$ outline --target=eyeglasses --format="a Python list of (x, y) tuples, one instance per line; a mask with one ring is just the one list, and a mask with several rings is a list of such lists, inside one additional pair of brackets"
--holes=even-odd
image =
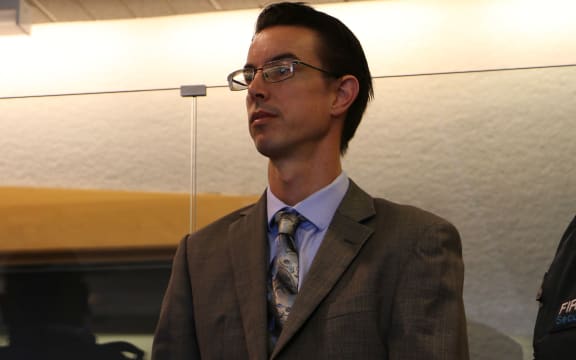
[(332, 76), (337, 77), (338, 75), (298, 60), (280, 60), (267, 63), (260, 67), (261, 68), (247, 67), (235, 71), (229, 74), (227, 78), (230, 90), (235, 91), (239, 91), (247, 89), (256, 76), (257, 71), (262, 71), (262, 75), (264, 80), (271, 83), (284, 81), (294, 76), (295, 70), (295, 65), (303, 65), (310, 68)]

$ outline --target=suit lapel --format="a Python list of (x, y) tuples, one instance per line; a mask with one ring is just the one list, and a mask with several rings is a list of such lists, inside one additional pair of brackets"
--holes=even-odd
[(228, 247), (232, 261), (233, 274), (248, 352), (250, 359), (265, 359), (267, 355), (267, 312), (266, 291), (268, 255), (268, 243), (266, 229), (266, 206), (265, 195), (254, 206), (246, 210), (239, 219), (230, 225), (228, 236)]
[(375, 214), (372, 198), (351, 181), (349, 189), (333, 218), (326, 234), (292, 308), (290, 315), (273, 352), (272, 359), (276, 356), (310, 316), (338, 281), (356, 256), (365, 242), (373, 232), (373, 229), (359, 223)]

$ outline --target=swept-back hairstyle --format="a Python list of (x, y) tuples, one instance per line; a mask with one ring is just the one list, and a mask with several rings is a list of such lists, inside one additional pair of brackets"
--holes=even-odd
[(269, 5), (264, 8), (257, 19), (255, 33), (258, 33), (267, 28), (280, 25), (299, 26), (313, 30), (320, 36), (320, 47), (316, 50), (321, 61), (324, 69), (340, 76), (347, 75), (354, 75), (359, 80), (359, 94), (349, 109), (344, 123), (339, 152), (343, 155), (346, 151), (350, 140), (354, 135), (369, 101), (373, 96), (372, 80), (365, 54), (359, 41), (346, 25), (339, 20), (325, 13), (318, 11), (302, 2), (282, 2)]

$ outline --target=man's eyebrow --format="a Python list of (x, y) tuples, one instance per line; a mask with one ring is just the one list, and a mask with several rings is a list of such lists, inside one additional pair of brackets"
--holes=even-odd
[[(299, 58), (294, 54), (289, 52), (285, 53), (282, 53), (274, 56), (266, 60), (265, 64), (275, 61), (284, 60), (295, 60)], [(244, 65), (244, 68), (256, 68), (256, 66), (252, 64), (248, 63)]]

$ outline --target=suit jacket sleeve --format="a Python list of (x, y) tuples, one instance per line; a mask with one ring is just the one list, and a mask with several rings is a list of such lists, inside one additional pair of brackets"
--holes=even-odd
[(405, 264), (402, 269), (392, 311), (392, 333), (389, 345), (390, 360), (426, 359), (431, 360), (465, 360), (469, 358), (465, 315), (462, 297), (464, 272), (460, 238), (458, 232), (450, 223), (438, 222), (424, 228)]
[(195, 327), (190, 279), (188, 274), (187, 251), (187, 244), (188, 236), (180, 244), (174, 257), (171, 277), (163, 301), (153, 343), (152, 354), (152, 360), (195, 359), (200, 359)]

